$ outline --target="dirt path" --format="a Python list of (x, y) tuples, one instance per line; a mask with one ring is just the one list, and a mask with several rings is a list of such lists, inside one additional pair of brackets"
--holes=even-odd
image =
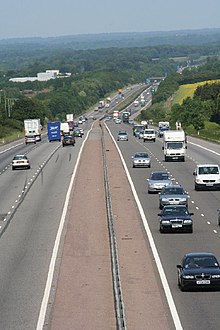
[[(83, 151), (80, 165), (73, 189), (68, 221), (55, 297), (51, 316), (50, 329), (54, 330), (85, 329), (116, 329), (110, 255), (108, 238), (103, 177), (103, 166), (101, 152), (101, 130), (97, 123), (91, 133)], [(105, 132), (105, 137), (112, 204), (117, 236), (122, 287), (124, 299), (127, 329), (174, 329), (163, 291), (141, 220), (140, 216), (117, 151), (109, 135)]]

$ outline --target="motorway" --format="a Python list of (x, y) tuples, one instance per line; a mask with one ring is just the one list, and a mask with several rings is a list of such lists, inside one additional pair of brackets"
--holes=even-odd
[[(119, 129), (126, 129), (129, 133), (129, 141), (119, 141), (117, 143), (122, 153), (146, 216), (152, 234), (166, 275), (183, 329), (219, 329), (220, 319), (218, 311), (218, 303), (220, 296), (220, 292), (181, 292), (177, 285), (177, 278), (176, 265), (180, 263), (181, 259), (185, 253), (198, 251), (205, 252), (213, 252), (220, 261), (220, 252), (219, 248), (220, 240), (220, 232), (217, 222), (217, 210), (220, 205), (220, 191), (205, 191), (197, 192), (194, 190), (193, 171), (197, 163), (215, 163), (219, 164), (220, 154), (220, 149), (219, 145), (197, 139), (188, 136), (188, 145), (186, 162), (165, 162), (162, 149), (162, 140), (157, 138), (156, 142), (144, 142), (139, 139), (133, 137), (131, 128), (126, 124), (117, 125), (109, 121), (108, 126), (115, 139)], [(169, 171), (175, 182), (181, 184), (188, 192), (190, 196), (189, 210), (194, 213), (194, 230), (193, 234), (183, 234), (179, 233), (163, 234), (159, 234), (159, 210), (158, 195), (147, 194), (147, 184), (146, 180), (153, 170), (165, 170)], [(131, 156), (138, 151), (146, 151), (150, 153), (152, 158), (152, 164), (150, 169), (132, 168)]]
[[(62, 148), (59, 142), (49, 143), (45, 137), (36, 145), (25, 145), (22, 140), (0, 147), (0, 253), (0, 329), (35, 329), (45, 287), (50, 260), (70, 180), (73, 173), (79, 151), (85, 137), (78, 138), (75, 147)], [(192, 173), (197, 163), (219, 163), (220, 151), (219, 145), (189, 137), (186, 162), (164, 162), (161, 139), (157, 139), (155, 143), (144, 143), (140, 140), (133, 137), (131, 126), (123, 124), (117, 125), (108, 120), (107, 125), (115, 138), (119, 129), (126, 129), (129, 134), (129, 142), (121, 141), (117, 143), (123, 155), (150, 227), (172, 294), (183, 329), (219, 329), (220, 317), (218, 313), (218, 304), (220, 292), (181, 292), (177, 286), (177, 274), (176, 267), (185, 253), (195, 251), (206, 251), (215, 253), (220, 261), (219, 238), (220, 229), (217, 225), (217, 210), (220, 206), (220, 191), (206, 191), (198, 192), (194, 191), (193, 177)], [(158, 195), (148, 195), (146, 180), (152, 170), (167, 169), (176, 181), (183, 185), (190, 195), (189, 210), (194, 213), (194, 234), (159, 234), (158, 203)], [(132, 169), (131, 156), (137, 151), (146, 151), (152, 155), (152, 169)], [(12, 171), (10, 165), (13, 155), (26, 152), (32, 164), (30, 171), (24, 170)], [(93, 121), (89, 119), (84, 125), (85, 135), (90, 128)]]

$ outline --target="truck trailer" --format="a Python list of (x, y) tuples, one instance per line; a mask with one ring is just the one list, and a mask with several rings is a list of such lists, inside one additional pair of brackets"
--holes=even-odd
[(163, 138), (163, 148), (162, 146), (164, 153), (165, 161), (172, 160), (176, 160), (185, 161), (186, 152), (187, 146), (185, 132), (182, 130), (167, 130), (169, 131), (164, 131)]
[(25, 119), (24, 122), (24, 131), (25, 137), (29, 135), (34, 135), (36, 140), (37, 141), (41, 141), (41, 125), (39, 117), (38, 119)]
[(60, 123), (61, 122), (48, 122), (47, 126), (48, 132), (48, 140), (49, 142), (54, 141), (61, 141)]

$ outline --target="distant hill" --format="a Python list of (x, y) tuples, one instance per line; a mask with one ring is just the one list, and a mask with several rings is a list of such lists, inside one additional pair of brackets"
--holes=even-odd
[(122, 33), (113, 33), (91, 34), (71, 35), (67, 36), (51, 37), (43, 38), (39, 37), (31, 38), (20, 38), (0, 39), (0, 44), (1, 50), (6, 48), (11, 49), (15, 48), (18, 49), (28, 45), (32, 48), (46, 48), (50, 47), (56, 49), (62, 47), (78, 50), (105, 48), (116, 47), (122, 48), (126, 47), (141, 47), (161, 45), (201, 45), (205, 43), (218, 43), (220, 40), (220, 28), (214, 29), (186, 30), (170, 31), (144, 32)]

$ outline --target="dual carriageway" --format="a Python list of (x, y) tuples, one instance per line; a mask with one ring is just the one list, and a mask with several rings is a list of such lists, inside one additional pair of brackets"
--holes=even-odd
[[(106, 140), (110, 139), (108, 131), (116, 141), (119, 129), (125, 129), (129, 135), (129, 141), (116, 142), (121, 154), (143, 212), (139, 219), (146, 219), (168, 286), (161, 286), (161, 268), (157, 269), (155, 257), (149, 244), (149, 237), (145, 231), (146, 227), (141, 221), (136, 221), (135, 233), (132, 226), (124, 237), (123, 241), (129, 242), (137, 231), (141, 235), (140, 242), (146, 241), (141, 248), (148, 250), (154, 281), (150, 278), (147, 270), (144, 266), (134, 278), (127, 279), (122, 269), (122, 291), (125, 298), (125, 322), (128, 329), (175, 329), (218, 329), (220, 322), (218, 310), (219, 292), (180, 292), (177, 283), (177, 274), (176, 267), (185, 253), (199, 251), (212, 252), (220, 259), (219, 244), (220, 232), (217, 222), (217, 210), (220, 205), (220, 191), (195, 192), (192, 173), (197, 163), (219, 163), (220, 150), (219, 145), (189, 137), (186, 162), (164, 162), (161, 139), (157, 139), (155, 143), (146, 143), (133, 137), (131, 126), (123, 124), (117, 125), (110, 121), (106, 122), (108, 130), (104, 128)], [(53, 323), (53, 308), (48, 308), (43, 318), (41, 312), (53, 249), (66, 203), (66, 197), (76, 164), (78, 164), (78, 172), (82, 164), (76, 160), (89, 131), (93, 126), (89, 136), (94, 138), (93, 129), (98, 129), (92, 120), (84, 124), (85, 137), (77, 140), (75, 147), (61, 148), (59, 143), (48, 143), (46, 137), (35, 146), (25, 146), (23, 142), (16, 142), (0, 148), (1, 161), (0, 178), (0, 261), (1, 265), (0, 278), (0, 304), (1, 308), (0, 329), (40, 329), (39, 315), (41, 315), (42, 328), (56, 329), (57, 322)], [(194, 234), (159, 234), (158, 196), (147, 194), (147, 179), (152, 170), (168, 170), (175, 182), (183, 185), (190, 195), (189, 208), (194, 214)], [(112, 190), (117, 190), (117, 200), (112, 196), (113, 202), (117, 204), (117, 212), (128, 217), (131, 197), (126, 202), (120, 189), (125, 186), (130, 189), (127, 179), (121, 183), (122, 164), (120, 159), (116, 158), (116, 163), (110, 161), (112, 144), (106, 148), (112, 176), (116, 178)], [(10, 164), (14, 154), (28, 152), (32, 167), (29, 171), (11, 171)], [(131, 157), (136, 151), (147, 151), (152, 157), (152, 169), (133, 169)], [(59, 262), (55, 266), (55, 272), (58, 280), (62, 249), (58, 253)], [(61, 246), (65, 246), (65, 234), (68, 233), (66, 222), (61, 237)], [(148, 292), (151, 285), (160, 298), (156, 300)], [(121, 261), (119, 252), (119, 264), (136, 263), (125, 259), (125, 250)], [(47, 301), (48, 305), (56, 304), (56, 292)], [(117, 327), (113, 316), (113, 320), (110, 316), (110, 326), (105, 329)], [(82, 201), (76, 208), (84, 208), (88, 203)], [(145, 273), (146, 278), (143, 282), (138, 279)], [(148, 287), (144, 296), (140, 288), (144, 290), (144, 285)], [(55, 280), (52, 287), (52, 291), (57, 289)], [(132, 243), (138, 245), (138, 235)], [(129, 287), (125, 286), (128, 281), (134, 282)], [(157, 322), (162, 317), (161, 327)], [(99, 139), (101, 135), (97, 133), (95, 138)], [(74, 198), (74, 184), (71, 198)], [(134, 293), (126, 293), (127, 288)], [(129, 297), (133, 297), (133, 307)], [(67, 222), (70, 209), (66, 214)], [(154, 310), (148, 309), (151, 304)], [(73, 325), (70, 329), (78, 329)], [(83, 173), (85, 178), (89, 173)], [(119, 239), (118, 246), (122, 247)], [(136, 312), (131, 313), (132, 307)]]

